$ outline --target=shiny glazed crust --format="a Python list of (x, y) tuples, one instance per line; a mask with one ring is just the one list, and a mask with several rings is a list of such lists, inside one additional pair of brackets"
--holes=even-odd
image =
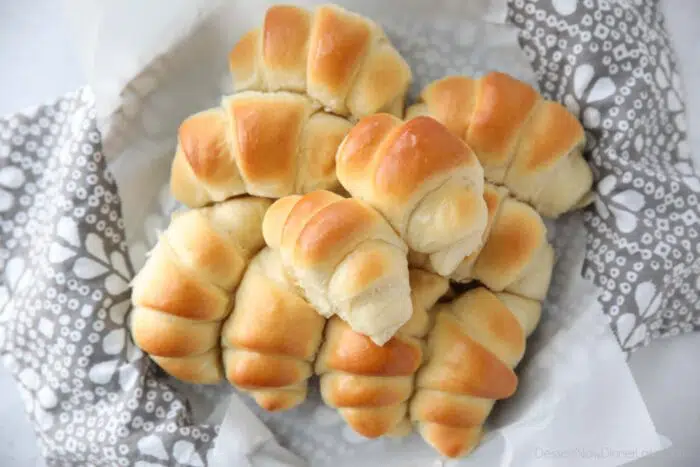
[(290, 5), (274, 5), (267, 10), (262, 26), (244, 35), (229, 53), (229, 64), (236, 90), (284, 90), (305, 93), (330, 112), (355, 119), (383, 111), (399, 115), (403, 112), (404, 98), (412, 78), (409, 66), (392, 45), (379, 25), (368, 19), (334, 5), (322, 5), (312, 12)]
[(542, 214), (548, 217), (555, 217), (588, 203), (593, 180), (591, 170), (582, 156), (585, 134), (579, 121), (560, 104), (543, 99), (531, 86), (503, 73), (491, 72), (478, 79), (458, 76), (449, 76), (430, 83), (421, 93), (421, 100), (407, 110), (407, 119), (419, 115), (430, 115), (445, 125), (473, 149), (483, 166), (486, 179), (494, 183), (503, 184), (519, 199), (531, 204)]

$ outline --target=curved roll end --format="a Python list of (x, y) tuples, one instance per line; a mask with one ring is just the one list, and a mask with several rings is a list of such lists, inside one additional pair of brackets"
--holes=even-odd
[(352, 429), (359, 434), (367, 438), (374, 439), (391, 432), (402, 424), (406, 417), (407, 407), (405, 403), (377, 408), (376, 407), (362, 408), (343, 408), (338, 411)]
[(170, 315), (166, 313), (148, 308), (136, 306), (133, 310), (130, 317), (130, 324), (132, 337), (137, 346), (151, 355), (166, 357), (186, 357), (203, 353), (211, 349), (217, 345), (221, 326), (220, 322), (202, 322)]
[(593, 180), (592, 171), (581, 154), (586, 140), (584, 130), (579, 120), (562, 105), (553, 101), (543, 101), (535, 110), (533, 115), (523, 129), (515, 156), (506, 176), (505, 183), (512, 190), (516, 197), (532, 204), (539, 212), (548, 217), (556, 217), (578, 206), (579, 202), (590, 192)]
[(205, 189), (201, 186), (194, 173), (180, 144), (178, 144), (171, 168), (170, 183), (171, 193), (175, 199), (189, 207), (195, 208), (203, 206), (211, 202), (211, 198)]
[(171, 190), (175, 198), (190, 207), (199, 207), (212, 202), (220, 201), (246, 192), (237, 167), (230, 153), (225, 128), (225, 118), (220, 108), (207, 110), (194, 114), (183, 121), (178, 130), (178, 146), (171, 170)]
[(151, 356), (151, 359), (167, 373), (176, 378), (182, 381), (198, 384), (215, 384), (222, 380), (224, 374), (221, 359), (221, 349), (217, 347), (202, 354), (186, 357), (167, 357)]
[(200, 211), (214, 229), (226, 240), (235, 245), (246, 262), (265, 246), (261, 226), (266, 211), (271, 204), (271, 200), (264, 198), (249, 196), (245, 196), (228, 200), (206, 208)]
[(593, 174), (590, 167), (579, 149), (575, 149), (562, 161), (559, 168), (551, 178), (551, 183), (546, 184), (544, 188), (533, 202), (534, 207), (545, 216), (551, 218), (555, 218), (567, 212), (588, 206), (593, 200)]
[(305, 384), (298, 388), (286, 389), (252, 390), (251, 394), (258, 405), (265, 410), (272, 412), (277, 412), (289, 410), (301, 404), (306, 399), (307, 393), (307, 388)]
[(234, 83), (234, 88), (236, 91), (248, 89), (249, 90), (257, 90), (261, 87), (262, 83), (261, 77), (259, 71), (259, 50), (260, 30), (256, 29), (250, 31), (243, 36), (230, 52), (228, 57), (229, 67)]
[(339, 305), (337, 312), (339, 316), (349, 323), (353, 330), (367, 336), (378, 345), (383, 345), (410, 319), (412, 312), (408, 275), (408, 268), (405, 251), (381, 241), (365, 241), (357, 247), (338, 264), (328, 286), (328, 293), (332, 301)]
[(466, 139), (466, 132), (474, 110), (476, 95), (476, 80), (465, 76), (448, 76), (432, 82), (425, 87), (421, 93), (421, 101), (408, 109), (406, 119), (412, 118), (418, 115), (430, 115), (444, 125), (456, 136), (462, 139)]
[(452, 458), (464, 457), (473, 451), (479, 443), (483, 435), (483, 430), (482, 426), (470, 427), (456, 427), (432, 423), (425, 423), (420, 425), (420, 433), (425, 440), (428, 443), (441, 454), (447, 457)]
[(262, 226), (263, 234), (266, 243), (270, 248), (277, 249), (281, 248), (283, 230), (287, 219), (290, 213), (294, 207), (302, 197), (299, 195), (291, 195), (279, 199), (273, 203), (267, 211), (264, 217)]
[(311, 366), (307, 361), (291, 358), (281, 358), (275, 355), (269, 355), (247, 350), (230, 348), (224, 348), (223, 355), (223, 364), (225, 368), (225, 375), (229, 382), (240, 389), (248, 391), (262, 389), (281, 388), (300, 385), (312, 375)]
[(356, 118), (360, 118), (380, 112), (387, 112), (399, 116), (403, 113), (403, 104), (405, 96), (412, 79), (412, 74), (408, 64), (388, 40), (378, 40), (368, 53), (356, 78), (347, 100), (350, 113)]

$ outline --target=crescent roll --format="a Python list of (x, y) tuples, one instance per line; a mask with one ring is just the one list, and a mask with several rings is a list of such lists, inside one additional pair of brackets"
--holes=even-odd
[(189, 117), (181, 125), (178, 132), (178, 143), (171, 170), (170, 190), (176, 199), (190, 207), (198, 207), (247, 193), (256, 196), (274, 198), (321, 189), (338, 189), (334, 159), (337, 148), (352, 125), (347, 119), (324, 112), (307, 96), (285, 92), (266, 93), (250, 91), (223, 97), (220, 107), (203, 111)]
[[(466, 283), (477, 280), (495, 292), (506, 291), (528, 298), (542, 301), (546, 297), (549, 287), (555, 259), (554, 250), (547, 240), (547, 230), (542, 218), (532, 207), (509, 196), (507, 189), (486, 183), (484, 191), (484, 198), (488, 211), (488, 222), (478, 249), (463, 259), (449, 278), (455, 282)], [(431, 266), (426, 255), (411, 251), (409, 261), (412, 266), (432, 270)]]
[(291, 5), (274, 5), (267, 10), (262, 26), (245, 34), (229, 53), (229, 64), (236, 90), (284, 90), (306, 94), (328, 111), (338, 115), (359, 118), (379, 112), (389, 112), (399, 116), (403, 111), (404, 99), (412, 78), (410, 67), (390, 42), (381, 27), (371, 20), (331, 4), (319, 6), (312, 12)]
[(250, 259), (264, 246), (261, 226), (263, 217), (271, 201), (259, 198), (245, 197), (235, 199), (209, 207), (192, 210), (176, 214), (150, 254), (145, 264), (132, 281), (132, 297), (133, 309), (130, 319), (132, 336), (136, 344), (167, 372), (182, 380), (200, 383), (217, 383), (223, 375), (219, 345), (221, 324), (231, 310), (232, 296)]
[(369, 203), (384, 215), (413, 251), (428, 254), (433, 271), (446, 276), (452, 273), (462, 259), (480, 246), (488, 215), (483, 195), (484, 177), (482, 167), (471, 149), (439, 122), (429, 117), (418, 117), (405, 122), (387, 114), (377, 114), (363, 119), (348, 133), (338, 150), (336, 161), (338, 178), (345, 189), (353, 196)]
[(263, 225), (263, 232), (267, 244), (274, 249), (279, 249), (284, 265), (302, 289), (306, 298), (325, 318), (336, 314), (355, 331), (367, 336), (379, 346), (387, 342), (402, 325), (408, 321), (412, 315), (406, 245), (381, 215), (369, 205), (357, 199), (347, 199), (327, 191), (316, 191), (303, 196), (296, 195), (282, 198), (274, 203), (266, 214)]
[(428, 114), (448, 127), (452, 133), (462, 139), (474, 150), (484, 169), (486, 179), (491, 182), (504, 185), (519, 199), (531, 204), (546, 217), (556, 217), (590, 202), (593, 178), (591, 170), (583, 157), (585, 134), (581, 123), (561, 104), (545, 99), (531, 86), (504, 73), (492, 72), (478, 79), (459, 76), (450, 76), (435, 81), (426, 86), (420, 94), (420, 101), (407, 110), (407, 118)]
[(251, 261), (236, 292), (234, 308), (224, 324), (222, 332), (223, 358), (226, 377), (236, 387), (250, 393), (261, 407), (270, 411), (287, 410), (301, 403), (306, 398), (308, 377), (312, 374), (312, 363), (321, 342), (325, 321), (302, 296), (285, 271), (277, 251), (265, 248)]
[(518, 379), (513, 370), (523, 357), (527, 338), (540, 319), (541, 307), (539, 302), (504, 293), (496, 295), (483, 287), (468, 291), (448, 304), (436, 306), (435, 325), (427, 337), (428, 360), (418, 372), (415, 393), (410, 402), (410, 415), (422, 437), (441, 454), (450, 457), (461, 457), (471, 452), (481, 439), (484, 422), (496, 401), (510, 397), (516, 391)]
[(316, 363), (316, 373), (320, 375), (321, 394), (326, 404), (337, 409), (352, 429), (365, 437), (374, 438), (384, 435), (398, 436), (408, 434), (412, 429), (408, 416), (408, 400), (414, 390), (414, 376), (423, 359), (423, 345), (421, 340), (428, 331), (431, 321), (428, 312), (450, 287), (446, 278), (427, 272), (413, 269), (410, 272), (411, 294), (413, 306), (413, 315), (394, 337), (382, 346), (376, 345), (367, 337), (352, 331), (349, 326), (337, 317), (332, 318), (328, 324), (323, 345)]

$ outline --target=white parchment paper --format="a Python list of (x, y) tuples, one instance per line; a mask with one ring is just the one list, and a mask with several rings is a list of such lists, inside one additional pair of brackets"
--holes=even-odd
[[(217, 105), (221, 95), (232, 89), (225, 59), (228, 51), (242, 33), (259, 24), (269, 2), (186, 0), (143, 2), (128, 0), (119, 2), (77, 2), (71, 10), (77, 25), (84, 24), (83, 54), (96, 100), (106, 155), (119, 188), (132, 261), (137, 269), (142, 265), (145, 253), (155, 242), (157, 231), (166, 227), (169, 214), (178, 207), (168, 193), (169, 169), (179, 122), (194, 112)], [(659, 438), (596, 298), (598, 291), (580, 275), (585, 243), (580, 215), (574, 213), (549, 227), (559, 257), (541, 325), (529, 343), (528, 356), (519, 368), (521, 380), (517, 395), (498, 406), (489, 422), (490, 431), (480, 449), (457, 465), (550, 466), (616, 466), (660, 449)], [(225, 385), (205, 389), (179, 384), (180, 390), (187, 393), (198, 418), (222, 424), (210, 465), (354, 465), (411, 466), (439, 465), (440, 459), (415, 435), (403, 440), (367, 441), (353, 434), (334, 411), (323, 406), (316, 390), (301, 407), (284, 414), (264, 414)], [(535, 84), (529, 64), (518, 48), (516, 30), (505, 24), (506, 1), (405, 0), (377, 1), (351, 0), (338, 3), (380, 21), (412, 67), (415, 77), (413, 93), (431, 80), (450, 73), (477, 75), (496, 68)], [(308, 6), (317, 2), (305, 1), (295, 3)]]

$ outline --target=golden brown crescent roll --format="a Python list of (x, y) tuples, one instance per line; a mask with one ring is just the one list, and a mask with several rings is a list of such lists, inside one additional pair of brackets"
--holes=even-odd
[[(548, 242), (546, 227), (541, 217), (532, 207), (509, 196), (507, 189), (486, 183), (484, 190), (484, 199), (488, 209), (488, 222), (478, 249), (463, 260), (449, 278), (457, 282), (467, 283), (477, 279), (493, 291), (505, 291), (536, 300), (544, 300), (548, 291), (554, 262), (554, 250)], [(411, 251), (409, 258), (410, 266), (433, 270), (426, 256)]]
[(351, 326), (353, 330), (367, 336), (381, 346), (410, 318), (412, 312), (407, 261), (407, 247), (383, 217), (369, 205), (357, 199), (347, 199), (327, 191), (316, 191), (303, 196), (296, 195), (282, 198), (274, 203), (267, 212), (263, 224), (264, 238), (269, 246), (280, 251), (284, 265), (303, 290), (305, 296), (319, 313), (326, 317), (336, 314)]
[(428, 272), (412, 269), (410, 273), (411, 293), (413, 312), (411, 319), (399, 330), (395, 336), (382, 346), (378, 346), (365, 336), (352, 331), (348, 325), (336, 317), (330, 320), (325, 333), (325, 340), (316, 363), (316, 373), (320, 375), (321, 394), (326, 404), (337, 409), (353, 430), (366, 437), (373, 438), (388, 434), (394, 436), (409, 434), (411, 430), (407, 412), (407, 402), (413, 391), (415, 373), (424, 357), (421, 340), (428, 331), (430, 322), (428, 311), (448, 289), (448, 282), (445, 278)]
[(312, 364), (321, 341), (325, 320), (303, 298), (284, 270), (278, 251), (264, 248), (250, 263), (237, 290), (233, 310), (223, 325), (222, 338), (224, 365), (226, 376), (233, 385), (251, 394), (259, 405), (269, 411), (285, 410), (294, 407), (305, 400), (307, 392), (307, 378), (312, 374)]
[(410, 415), (423, 438), (441, 454), (450, 457), (459, 457), (468, 454), (480, 441), (484, 422), (496, 401), (510, 397), (516, 391), (518, 379), (513, 370), (523, 357), (527, 337), (539, 321), (541, 309), (539, 302), (504, 293), (494, 294), (483, 287), (470, 290), (448, 304), (438, 305), (435, 310), (435, 324), (427, 339), (427, 361), (417, 374), (416, 391), (410, 402)]
[(266, 93), (250, 91), (224, 97), (219, 108), (211, 109), (192, 115), (181, 124), (178, 134), (178, 144), (171, 171), (171, 190), (175, 198), (190, 207), (198, 207), (246, 193), (262, 197), (275, 198), (297, 193), (304, 193), (320, 189), (337, 189), (338, 185), (335, 173), (335, 154), (338, 146), (351, 127), (348, 120), (322, 111), (307, 96), (285, 92)]
[(222, 378), (221, 358), (219, 347), (221, 324), (230, 311), (232, 295), (250, 258), (264, 246), (261, 225), (264, 214), (271, 202), (262, 198), (245, 197), (231, 200), (216, 205), (175, 214), (142, 268), (132, 281), (132, 302), (134, 307), (130, 319), (132, 336), (137, 346), (149, 354), (166, 372), (186, 381), (201, 383), (215, 383)]
[(412, 78), (409, 66), (392, 45), (379, 25), (368, 19), (334, 5), (321, 5), (314, 12), (288, 5), (274, 5), (267, 10), (262, 26), (245, 34), (229, 53), (229, 64), (236, 90), (285, 90), (307, 94), (327, 110), (335, 114), (357, 118), (379, 112), (389, 112), (399, 116), (403, 112), (404, 98)]
[(362, 119), (347, 135), (338, 149), (336, 160), (338, 180), (353, 197), (365, 200), (383, 214), (412, 250), (428, 254), (432, 269), (439, 274), (446, 276), (453, 272), (463, 258), (478, 248), (487, 222), (487, 207), (483, 198), (483, 170), (471, 149), (444, 126), (430, 117), (418, 117), (406, 122), (387, 114), (378, 114)]
[(491, 72), (478, 79), (459, 76), (449, 76), (430, 83), (421, 93), (419, 102), (407, 109), (407, 118), (428, 114), (447, 126), (453, 133), (461, 138), (474, 150), (484, 169), (486, 180), (507, 186), (516, 197), (531, 204), (545, 216), (554, 217), (585, 204), (590, 200), (592, 172), (582, 156), (585, 140), (583, 127), (578, 120), (559, 103), (543, 99), (536, 90), (527, 84), (503, 73)]

